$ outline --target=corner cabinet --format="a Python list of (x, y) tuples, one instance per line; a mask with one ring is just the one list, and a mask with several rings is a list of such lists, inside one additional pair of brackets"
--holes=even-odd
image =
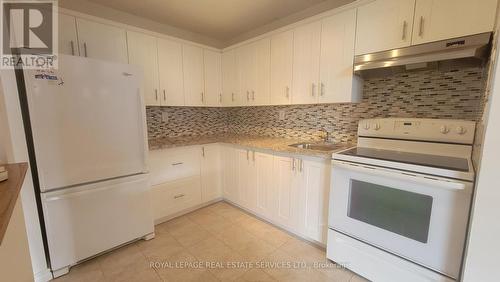
[(204, 100), (204, 104), (207, 106), (217, 107), (222, 105), (222, 93), (221, 60), (221, 53), (219, 52), (208, 50), (203, 50), (204, 72), (204, 93), (205, 97)]

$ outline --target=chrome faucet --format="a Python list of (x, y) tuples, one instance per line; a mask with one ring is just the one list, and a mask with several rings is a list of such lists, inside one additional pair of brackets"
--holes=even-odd
[(321, 129), (320, 132), (322, 132), (323, 137), (323, 141), (326, 143), (328, 143), (330, 139), (330, 132), (329, 132), (325, 129)]

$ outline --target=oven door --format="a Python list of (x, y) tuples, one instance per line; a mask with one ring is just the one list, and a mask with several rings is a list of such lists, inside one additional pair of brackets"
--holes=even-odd
[(330, 196), (329, 227), (337, 231), (451, 277), (458, 277), (462, 257), (472, 189), (473, 183), (416, 174), (390, 169), (362, 165), (339, 161), (333, 161), (332, 176), (332, 184)]

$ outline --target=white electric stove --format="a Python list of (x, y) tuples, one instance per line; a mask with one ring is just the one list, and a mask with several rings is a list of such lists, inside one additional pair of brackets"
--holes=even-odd
[(328, 249), (327, 254), (329, 259), (344, 264), (353, 271), (373, 281), (453, 281), (459, 277), (464, 247), (470, 204), (475, 176), (471, 158), (475, 129), (475, 122), (456, 120), (390, 118), (363, 120), (359, 122), (357, 147), (333, 154), (329, 217)]

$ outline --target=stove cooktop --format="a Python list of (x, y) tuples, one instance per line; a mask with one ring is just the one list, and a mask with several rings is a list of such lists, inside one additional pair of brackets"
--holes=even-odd
[(408, 164), (425, 166), (435, 168), (444, 169), (462, 172), (468, 172), (470, 169), (468, 160), (464, 158), (453, 157), (425, 154), (404, 152), (360, 147), (356, 147), (339, 153), (337, 154), (342, 155), (366, 158), (403, 163)]

